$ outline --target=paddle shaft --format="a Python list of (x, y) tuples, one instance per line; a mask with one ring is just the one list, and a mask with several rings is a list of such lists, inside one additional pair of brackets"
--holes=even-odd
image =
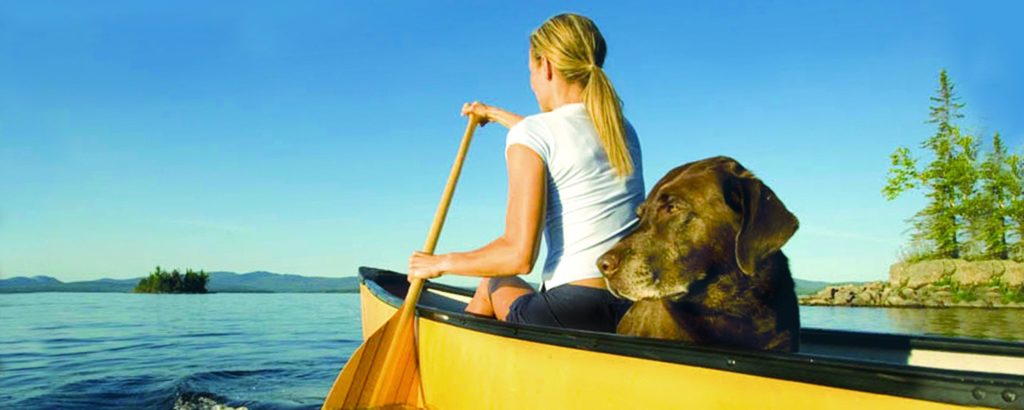
[[(462, 167), (467, 152), (478, 121), (476, 115), (470, 115), (466, 129), (458, 150), (456, 158), (452, 167), (444, 190), (425, 243), (422, 252), (429, 254), (433, 254), (441, 231), (443, 227), (449, 207)], [(398, 329), (395, 334), (391, 344), (392, 350), (396, 350), (394, 344), (403, 343), (404, 337), (403, 333), (412, 331), (412, 317), (423, 286), (424, 280), (417, 278), (412, 278), (406, 297), (398, 313), (396, 325)], [(385, 372), (392, 371), (400, 359), (399, 355), (393, 354), (389, 351), (385, 356), (383, 368)], [(373, 402), (380, 402), (383, 396), (389, 394), (385, 389), (375, 389), (371, 397)], [(391, 374), (382, 374), (381, 378), (388, 377), (396, 378), (402, 376)], [(378, 385), (387, 385), (391, 383), (385, 380)], [(418, 389), (418, 385), (413, 387)]]
[[(441, 231), (443, 227), (452, 197), (474, 132), (478, 121), (476, 114), (471, 114), (454, 162), (449, 175), (448, 180), (437, 209), (429, 232), (422, 251), (427, 254), (433, 254)], [(403, 306), (415, 306), (424, 281), (417, 278), (413, 278)]]

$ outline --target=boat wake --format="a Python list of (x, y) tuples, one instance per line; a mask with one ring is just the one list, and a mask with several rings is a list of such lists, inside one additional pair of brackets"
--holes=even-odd
[(145, 409), (202, 409), (311, 410), (318, 409), (345, 359), (361, 342), (359, 295), (315, 294), (223, 294), (204, 297), (144, 296), (133, 294), (61, 294), (0, 295), (0, 404), (0, 409), (62, 409), (66, 410)]
[(246, 406), (232, 407), (217, 401), (223, 399), (207, 393), (186, 393), (178, 396), (174, 403), (173, 410), (248, 410)]
[[(258, 370), (226, 370), (194, 373), (173, 379), (164, 379), (149, 375), (141, 376), (85, 379), (63, 384), (50, 392), (10, 403), (12, 408), (114, 409), (131, 408), (142, 408), (188, 410), (308, 409), (319, 408), (319, 390), (308, 392), (307, 397), (279, 400), (281, 381), (298, 376), (294, 372), (271, 368)], [(0, 408), (5, 408), (4, 400), (0, 400)], [(303, 390), (293, 388), (285, 391)]]

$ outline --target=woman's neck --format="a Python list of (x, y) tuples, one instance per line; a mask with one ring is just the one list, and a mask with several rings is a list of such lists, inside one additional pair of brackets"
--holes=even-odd
[(567, 104), (578, 103), (584, 102), (583, 95), (584, 87), (577, 83), (567, 83), (563, 81), (559, 81), (554, 84), (551, 96), (550, 110), (554, 110)]

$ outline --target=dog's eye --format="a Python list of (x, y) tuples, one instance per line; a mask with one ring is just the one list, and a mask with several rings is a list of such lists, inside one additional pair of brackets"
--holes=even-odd
[(679, 208), (675, 197), (668, 195), (663, 194), (659, 196), (658, 201), (659, 203), (658, 210), (670, 214), (674, 212)]
[(666, 214), (673, 214), (679, 211), (681, 208), (680, 204), (675, 201), (667, 201), (659, 206), (659, 212)]

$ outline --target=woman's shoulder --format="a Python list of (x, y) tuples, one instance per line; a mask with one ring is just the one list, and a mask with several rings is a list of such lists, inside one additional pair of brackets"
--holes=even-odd
[(548, 122), (550, 119), (549, 113), (537, 113), (525, 117), (509, 129), (509, 137), (519, 136), (528, 137), (532, 139), (547, 139), (551, 138), (552, 132)]
[(549, 138), (554, 138), (556, 133), (562, 133), (572, 130), (579, 132), (581, 123), (590, 124), (590, 118), (583, 103), (576, 103), (574, 104), (567, 104), (554, 110), (532, 114), (525, 117), (517, 124), (512, 128), (519, 127), (521, 131), (530, 133)]
[(512, 129), (519, 128), (523, 130), (536, 131), (548, 131), (547, 122), (551, 120), (551, 112), (540, 112), (523, 117), (519, 122), (512, 127)]
[(553, 137), (549, 127), (545, 120), (544, 113), (540, 113), (525, 117), (510, 128), (506, 138), (506, 149), (513, 144), (519, 144), (527, 146), (534, 151), (546, 162), (547, 162), (552, 151), (553, 141)]

